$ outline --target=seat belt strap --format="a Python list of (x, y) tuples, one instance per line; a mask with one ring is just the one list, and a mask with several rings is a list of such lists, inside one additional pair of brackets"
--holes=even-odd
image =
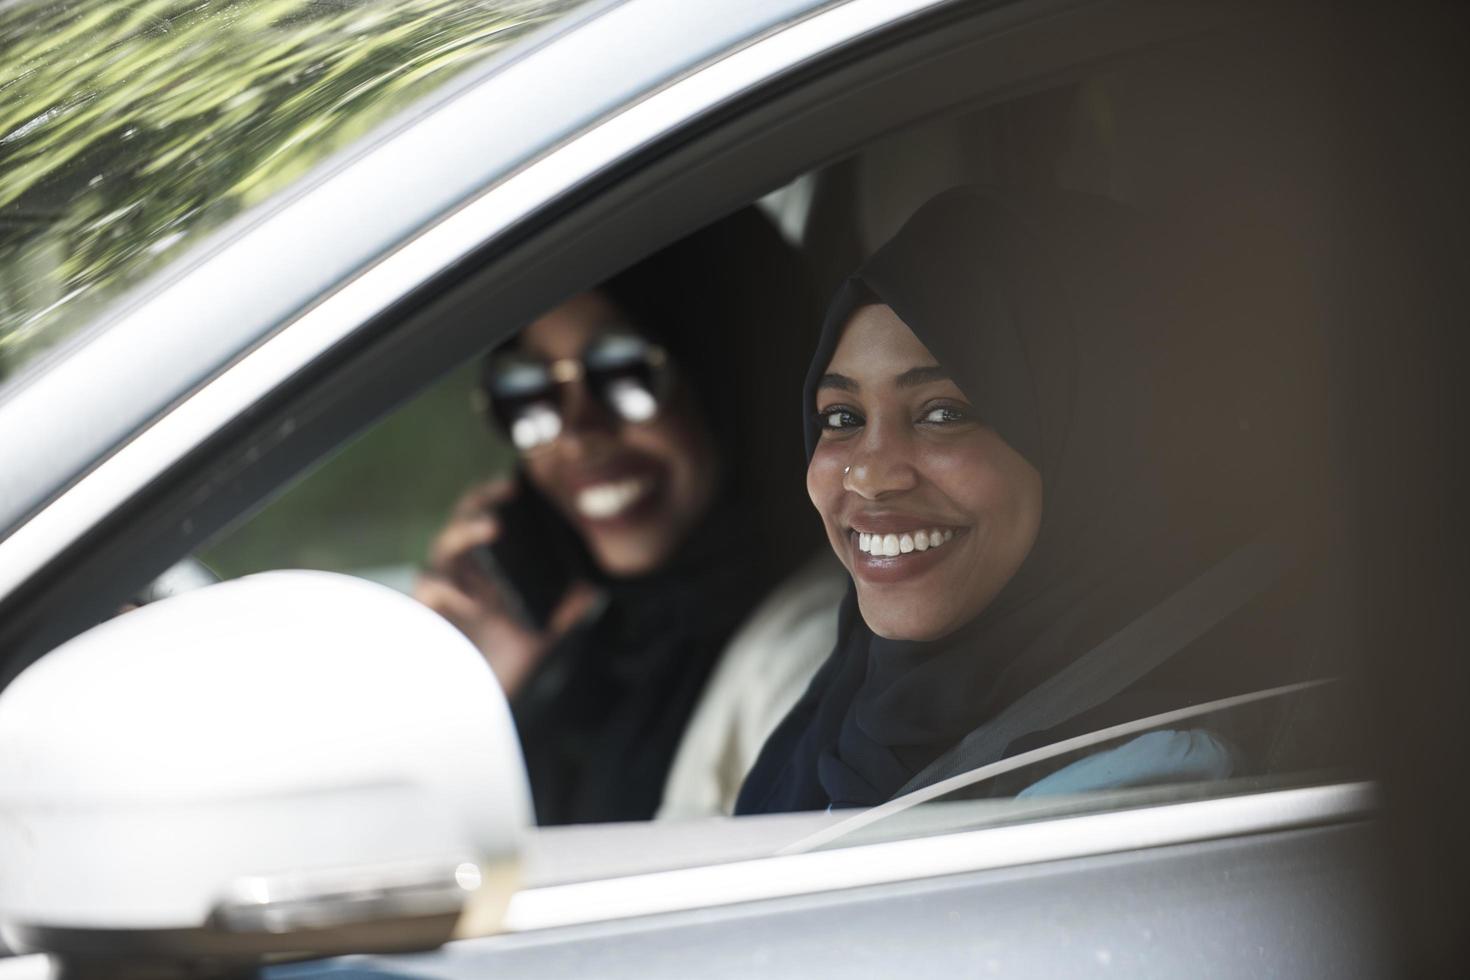
[(1175, 655), (1271, 586), (1287, 566), (1287, 550), (1274, 539), (1260, 538), (1240, 548), (1069, 665), (1013, 702), (987, 723), (974, 730), (898, 789), (894, 799), (922, 787), (996, 761), (1017, 738), (1050, 729), (1111, 699)]

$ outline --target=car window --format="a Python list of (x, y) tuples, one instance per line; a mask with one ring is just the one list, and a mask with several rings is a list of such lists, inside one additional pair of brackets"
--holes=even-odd
[[(1039, 228), (1058, 218), (1035, 202), (1082, 202), (1068, 218), (1084, 230), (1033, 253), (1023, 235), (1009, 276), (1069, 275), (1096, 299), (1076, 325), (1079, 346), (1059, 358), (1064, 399), (1117, 390), (1098, 410), (1117, 414), (1143, 383), (1160, 411), (1135, 414), (1115, 457), (1138, 469), (1117, 485), (1178, 513), (1164, 539), (1130, 541), (1138, 566), (1197, 548), (1140, 589), (1124, 615), (1097, 617), (1051, 667), (1016, 659), (1012, 676), (961, 669), (953, 687), (982, 702), (990, 688), (1025, 690), (1131, 625), (1149, 630), (1177, 592), (1260, 540), (1285, 556), (1178, 645), (1152, 641), (1157, 658), (1128, 683), (1143, 685), (1018, 732), (1001, 751), (1009, 759), (1128, 722), (1131, 732), (1015, 768), (954, 794), (826, 840), (826, 846), (1361, 776), (1361, 747), (1341, 730), (1355, 709), (1349, 576), (1333, 573), (1332, 549), (1287, 520), (1330, 470), (1320, 278), (1329, 227), (1319, 179), (1328, 151), (1315, 65), (1270, 49), (1246, 72), (1238, 68), (1239, 36), (1163, 56), (1105, 66), (1034, 93), (952, 113), (870, 143), (842, 160), (802, 174), (758, 203), (765, 221), (787, 246), (815, 300), (801, 329), (785, 330), (777, 313), (748, 326), (737, 345), (751, 360), (722, 356), (732, 387), (789, 407), (817, 342), (823, 306), (930, 201), (948, 188), (977, 187)], [(645, 343), (657, 308), (703, 270), (672, 265), (623, 284), (616, 303), (591, 309), (589, 327), (555, 325), (478, 359), (201, 553), (225, 576), (290, 564), (346, 571), (416, 593), (434, 572), (436, 545), (473, 487), (521, 468), (535, 479), (542, 451), (588, 411), (610, 432), (667, 409), (663, 359), (695, 356), (668, 341)], [(579, 809), (596, 781), (559, 786), (565, 822), (726, 814), (773, 729), (792, 714), (833, 649), (854, 554), (837, 555), (803, 460), (741, 443), (739, 472), (780, 472), (784, 505), (793, 560), (770, 558), (760, 585), (697, 665), (673, 727), (662, 734), (650, 786), (669, 778), (662, 800), (646, 795), (627, 810)], [(571, 658), (516, 682), (527, 753), (546, 743), (596, 750), (587, 720), (655, 685), (657, 664), (628, 665), (630, 688)], [(585, 529), (658, 501), (666, 475), (645, 460), (609, 456), (575, 478), (551, 510)], [(851, 549), (881, 559), (951, 547), (942, 521), (904, 533), (881, 515), (870, 533), (853, 524)], [(606, 593), (580, 610), (593, 618), (615, 608), (625, 578), (641, 583), (647, 569), (598, 544), (574, 566)], [(942, 752), (883, 742), (883, 751), (912, 758), (867, 806), (895, 795)], [(1075, 582), (1033, 626), (1066, 623), (1109, 583)], [(1262, 692), (1263, 699), (1153, 726), (1148, 718)], [(845, 402), (820, 415), (817, 444), (861, 414)], [(804, 419), (787, 410), (759, 415), (762, 433), (798, 434)], [(1127, 356), (1098, 341), (1117, 321), (1159, 332), (1129, 335)], [(1114, 225), (1126, 227), (1101, 266), (1079, 256)], [(600, 694), (561, 704), (579, 669), (597, 675)], [(680, 322), (698, 349), (720, 327), (695, 315)], [(931, 350), (935, 358), (970, 357), (957, 374), (996, 354), (960, 347)], [(476, 520), (500, 513), (509, 498), (488, 496), (469, 507)], [(472, 574), (507, 575), (504, 558), (480, 554)], [(551, 563), (557, 548), (538, 530), (533, 564)], [(523, 588), (562, 597), (574, 575)], [(919, 255), (944, 269), (955, 253), (935, 244)], [(751, 295), (767, 288), (769, 269), (745, 280)], [(685, 443), (670, 464), (703, 459)], [(862, 805), (831, 799), (833, 819)], [(1067, 501), (1053, 486), (1041, 512)], [(479, 625), (450, 615), (474, 640)], [(1026, 451), (1045, 470), (1039, 442)], [(729, 548), (716, 533), (701, 544)], [(681, 565), (681, 588), (697, 578)], [(998, 432), (1014, 422), (983, 419)]]
[(466, 487), (510, 470), (512, 449), (482, 422), (472, 405), (474, 370), (461, 369), (408, 406), (334, 454), (307, 479), (266, 506), (235, 531), (222, 536), (197, 555), (215, 573), (226, 578), (283, 567), (324, 569), (363, 577), (406, 592), (452, 502)]
[(0, 91), (0, 378), (6, 378), (231, 217), (297, 183), (317, 163), (530, 30), (576, 7), (580, 0), (509, 0), (463, 4), (442, 0), (179, 4), (147, 2), (94, 6), (23, 0), (0, 9), (0, 51), (12, 69)]

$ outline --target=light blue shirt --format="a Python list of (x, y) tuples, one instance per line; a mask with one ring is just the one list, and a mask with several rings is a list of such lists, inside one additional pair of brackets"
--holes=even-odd
[(1017, 794), (1017, 798), (1070, 794), (1170, 783), (1217, 780), (1229, 777), (1235, 769), (1234, 752), (1223, 740), (1205, 730), (1164, 730), (1148, 732), (1114, 748), (1084, 757), (1030, 785)]

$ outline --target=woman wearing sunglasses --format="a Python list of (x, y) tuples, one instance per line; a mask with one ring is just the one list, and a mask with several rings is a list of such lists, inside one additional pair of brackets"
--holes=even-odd
[[(799, 440), (783, 420), (817, 324), (811, 293), (797, 258), (759, 213), (747, 209), (707, 228), (546, 313), (483, 361), (479, 396), (487, 418), (519, 452), (518, 473), (468, 492), (435, 542), (417, 595), (460, 627), (482, 649), (509, 695), (527, 760), (539, 820), (542, 824), (647, 819), (659, 807), (672, 761), (697, 705), (729, 722), (749, 715), (753, 697), (759, 732), (728, 732), (680, 760), (687, 773), (705, 775), (670, 793), (721, 798), (726, 809), (764, 735), (800, 692), (832, 636), (825, 621), (810, 642), (792, 644), (765, 675), (767, 690), (738, 692), (744, 708), (706, 688), (732, 637), (764, 596), (820, 545), (802, 512)], [(832, 577), (817, 573), (783, 592), (785, 608), (811, 608), (813, 591), (834, 603)], [(732, 738), (747, 748), (737, 771), (717, 774)], [(802, 630), (778, 611), (781, 630)], [(691, 808), (673, 798), (675, 812)]]

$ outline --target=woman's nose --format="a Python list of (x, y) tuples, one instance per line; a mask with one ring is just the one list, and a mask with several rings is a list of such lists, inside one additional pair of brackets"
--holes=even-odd
[(615, 428), (612, 420), (604, 408), (591, 395), (583, 381), (573, 381), (560, 385), (562, 429), (555, 443), (562, 452), (574, 455), (583, 454), (589, 449), (589, 442), (596, 442), (605, 439)]
[(877, 499), (883, 496), (912, 489), (918, 484), (918, 474), (904, 441), (884, 438), (876, 433), (865, 433), (856, 447), (844, 470), (843, 488), (867, 499)]

